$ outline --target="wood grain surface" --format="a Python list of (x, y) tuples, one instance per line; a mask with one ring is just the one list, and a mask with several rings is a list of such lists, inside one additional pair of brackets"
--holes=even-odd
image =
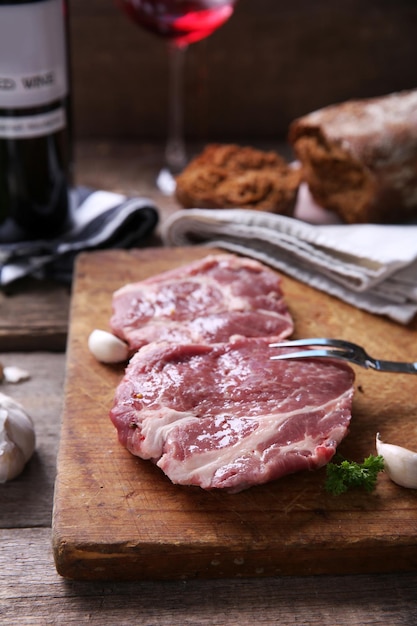
[[(129, 454), (117, 441), (116, 432), (108, 417), (115, 389), (124, 369), (97, 363), (87, 350), (87, 337), (94, 328), (108, 329), (112, 291), (125, 283), (141, 279), (207, 254), (207, 249), (191, 248), (162, 249), (153, 248), (137, 251), (106, 251), (80, 255), (73, 291), (67, 357), (67, 373), (53, 517), (53, 549), (56, 568), (63, 577), (84, 580), (176, 579), (269, 576), (273, 575), (384, 572), (415, 569), (417, 565), (417, 492), (396, 487), (385, 475), (380, 475), (375, 493), (352, 492), (336, 498), (324, 492), (324, 470), (296, 474), (233, 496), (173, 485), (158, 468)], [(388, 359), (408, 359), (411, 345), (416, 345), (416, 323), (407, 328), (360, 311), (284, 276), (283, 288), (296, 325), (296, 336), (336, 336), (361, 342), (371, 352)], [(417, 448), (415, 377), (408, 375), (384, 374), (357, 369), (356, 389), (350, 433), (338, 450), (348, 458), (359, 460), (374, 452), (376, 431), (387, 441)]]

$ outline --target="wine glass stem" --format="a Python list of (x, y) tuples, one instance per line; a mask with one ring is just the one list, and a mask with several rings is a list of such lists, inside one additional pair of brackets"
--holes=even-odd
[(170, 172), (175, 175), (179, 173), (185, 166), (187, 161), (184, 137), (184, 120), (183, 79), (185, 54), (187, 49), (187, 45), (179, 45), (174, 42), (168, 42), (169, 70), (168, 117), (168, 138), (165, 153), (166, 164)]

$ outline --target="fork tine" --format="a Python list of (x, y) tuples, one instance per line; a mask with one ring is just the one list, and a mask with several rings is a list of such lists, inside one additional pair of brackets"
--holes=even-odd
[(344, 340), (328, 338), (308, 338), (306, 339), (300, 339), (284, 341), (275, 343), (269, 344), (270, 347), (292, 347), (315, 346), (329, 346), (346, 349), (355, 349), (359, 347), (352, 343)]
[[(336, 359), (340, 359), (344, 360), (351, 361), (353, 357), (353, 353), (339, 350), (335, 350), (330, 348), (331, 349), (312, 349), (301, 351), (297, 351), (287, 352), (280, 354), (270, 356), (270, 360), (286, 360), (295, 359), (324, 357)], [(278, 346), (280, 344), (273, 344), (272, 347)]]

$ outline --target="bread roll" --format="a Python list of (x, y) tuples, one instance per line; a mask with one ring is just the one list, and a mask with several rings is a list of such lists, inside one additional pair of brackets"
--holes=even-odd
[(301, 176), (300, 170), (289, 166), (281, 156), (272, 151), (263, 151), (247, 146), (243, 147), (233, 144), (209, 144), (184, 170), (177, 178), (176, 198), (184, 208), (245, 208), (292, 215), (295, 207), (295, 202)]

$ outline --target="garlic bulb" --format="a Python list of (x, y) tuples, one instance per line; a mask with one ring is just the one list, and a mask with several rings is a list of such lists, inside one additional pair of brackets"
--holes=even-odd
[(90, 334), (88, 341), (88, 346), (90, 351), (96, 359), (104, 363), (119, 363), (127, 360), (129, 355), (129, 349), (126, 343), (111, 333), (102, 330), (96, 329)]
[(0, 393), (0, 483), (3, 483), (16, 477), (23, 469), (26, 463), (30, 459), (35, 449), (35, 433), (33, 423), (31, 418), (19, 403), (4, 394)]
[(417, 488), (417, 453), (400, 446), (382, 442), (378, 433), (376, 437), (376, 446), (377, 454), (382, 456), (384, 460), (384, 469), (393, 482), (401, 486), (408, 488)]

